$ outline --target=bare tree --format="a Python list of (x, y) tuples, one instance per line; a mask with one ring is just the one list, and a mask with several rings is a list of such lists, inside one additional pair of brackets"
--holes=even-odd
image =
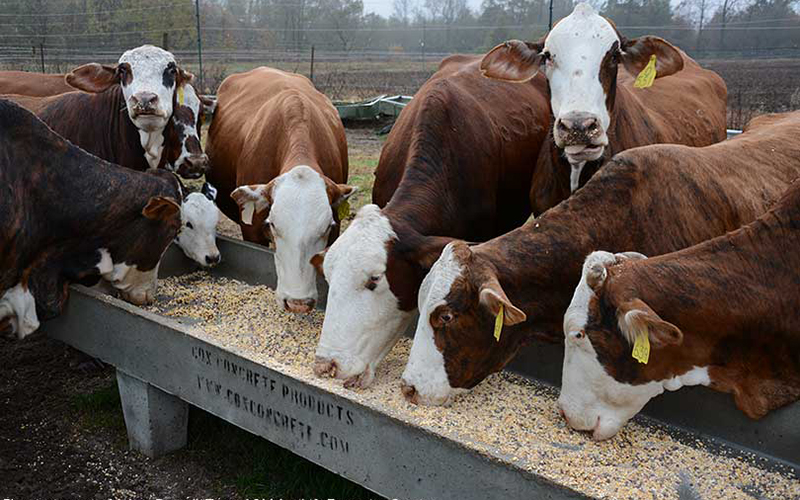
[(415, 7), (413, 0), (393, 0), (393, 17), (401, 21), (402, 21), (403, 25), (408, 25), (409, 23), (410, 17)]

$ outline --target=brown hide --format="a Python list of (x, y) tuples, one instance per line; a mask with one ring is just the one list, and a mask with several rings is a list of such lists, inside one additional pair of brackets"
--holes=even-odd
[[(603, 158), (585, 165), (581, 175), (581, 185), (585, 184), (604, 162), (617, 153), (631, 148), (652, 144), (669, 143), (693, 146), (706, 146), (726, 139), (727, 87), (715, 72), (701, 68), (694, 60), (678, 49), (683, 59), (683, 69), (673, 75), (656, 79), (651, 88), (639, 89), (633, 87), (634, 78), (621, 65), (619, 69), (613, 106), (610, 111), (611, 122), (607, 132), (609, 143)], [(551, 136), (548, 140), (548, 146), (541, 149), (531, 189), (531, 198), (534, 213), (538, 215), (570, 195), (570, 165), (562, 156), (563, 151), (557, 148)]]
[(209, 132), (206, 149), (211, 165), (206, 179), (220, 190), (217, 202), (224, 214), (241, 225), (244, 239), (266, 245), (270, 240), (264, 223), (269, 211), (254, 214), (252, 226), (240, 223), (240, 209), (229, 194), (239, 186), (267, 183), (295, 166), (307, 165), (337, 184), (346, 182), (348, 175), (348, 159), (345, 132), (337, 111), (328, 98), (316, 90), (306, 77), (261, 66), (248, 72), (228, 76), (217, 92), (217, 106)]
[[(751, 418), (760, 418), (771, 410), (800, 399), (800, 254), (796, 251), (800, 243), (800, 183), (795, 182), (773, 209), (752, 223), (734, 232), (680, 251), (641, 261), (631, 261), (608, 268), (609, 275), (592, 300), (586, 332), (607, 372), (622, 383), (635, 384), (668, 379), (697, 367), (707, 367), (712, 388), (733, 394), (738, 407)], [(620, 335), (617, 319), (621, 307), (638, 299), (644, 302), (659, 318), (678, 327), (683, 335), (681, 344), (652, 349), (648, 365), (639, 364), (630, 357), (630, 344)]]
[(398, 237), (391, 245), (387, 265), (387, 279), (403, 310), (416, 309), (417, 293), (428, 266), (437, 258), (446, 240), (435, 236), (455, 237), (476, 241), (484, 241), (519, 226), (530, 216), (529, 190), (536, 157), (550, 125), (544, 77), (520, 84), (501, 82), (484, 78), (479, 71), (480, 56), (452, 56), (442, 61), (439, 71), (424, 84), (401, 114), (383, 148), (376, 173), (372, 202), (382, 207)]
[[(736, 229), (763, 214), (800, 173), (800, 139), (796, 132), (800, 123), (799, 112), (756, 119), (744, 134), (734, 139), (702, 148), (673, 145), (655, 145), (628, 150), (616, 156), (576, 194), (521, 228), (477, 246), (456, 252), (463, 267), (463, 275), (447, 295), (447, 306), (456, 317), (445, 330), (435, 329), (436, 342), (444, 354), (448, 376), (453, 387), (472, 387), (492, 372), (502, 368), (532, 337), (561, 343), (563, 316), (579, 280), (583, 261), (590, 252), (600, 249), (612, 252), (637, 251), (651, 256), (679, 250)], [(509, 300), (528, 316), (524, 323), (504, 328), (500, 343), (492, 335), (495, 318), (477, 302), (480, 287), (494, 279), (498, 280)]]
[(0, 94), (15, 94), (27, 96), (41, 97), (57, 95), (77, 90), (65, 82), (65, 74), (50, 74), (19, 71), (0, 71)]

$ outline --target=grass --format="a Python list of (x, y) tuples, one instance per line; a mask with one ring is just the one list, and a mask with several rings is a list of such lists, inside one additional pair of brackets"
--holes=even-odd
[[(195, 407), (190, 407), (187, 447), (173, 456), (178, 460), (190, 459), (200, 463), (212, 474), (221, 476), (219, 480), (223, 485), (233, 485), (242, 498), (281, 498), (286, 500), (306, 498), (330, 498), (354, 500), (381, 499), (377, 495), (284, 449)], [(116, 382), (112, 380), (108, 385), (88, 394), (73, 396), (72, 405), (80, 417), (82, 424), (89, 430), (107, 429), (119, 437), (118, 446), (127, 446), (127, 440), (119, 393)]]

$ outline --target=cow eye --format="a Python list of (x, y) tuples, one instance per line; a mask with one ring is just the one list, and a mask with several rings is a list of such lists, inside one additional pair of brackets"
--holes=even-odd
[(381, 276), (377, 276), (373, 275), (374, 276), (370, 276), (365, 286), (368, 290), (373, 291), (377, 288), (377, 285), (381, 278)]
[(176, 71), (176, 67), (175, 63), (170, 62), (167, 68), (170, 73), (175, 74), (177, 70)]
[(186, 225), (187, 228), (189, 229), (193, 229), (193, 224), (191, 222), (187, 222)]
[(440, 318), (441, 322), (445, 324), (451, 322), (453, 319), (453, 314), (449, 313), (450, 312), (446, 312), (442, 314), (441, 313)]

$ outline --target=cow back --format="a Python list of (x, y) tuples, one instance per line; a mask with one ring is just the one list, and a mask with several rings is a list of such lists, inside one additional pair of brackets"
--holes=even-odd
[(53, 96), (77, 90), (66, 83), (64, 74), (50, 74), (19, 71), (0, 71), (0, 94), (14, 94), (37, 97)]

